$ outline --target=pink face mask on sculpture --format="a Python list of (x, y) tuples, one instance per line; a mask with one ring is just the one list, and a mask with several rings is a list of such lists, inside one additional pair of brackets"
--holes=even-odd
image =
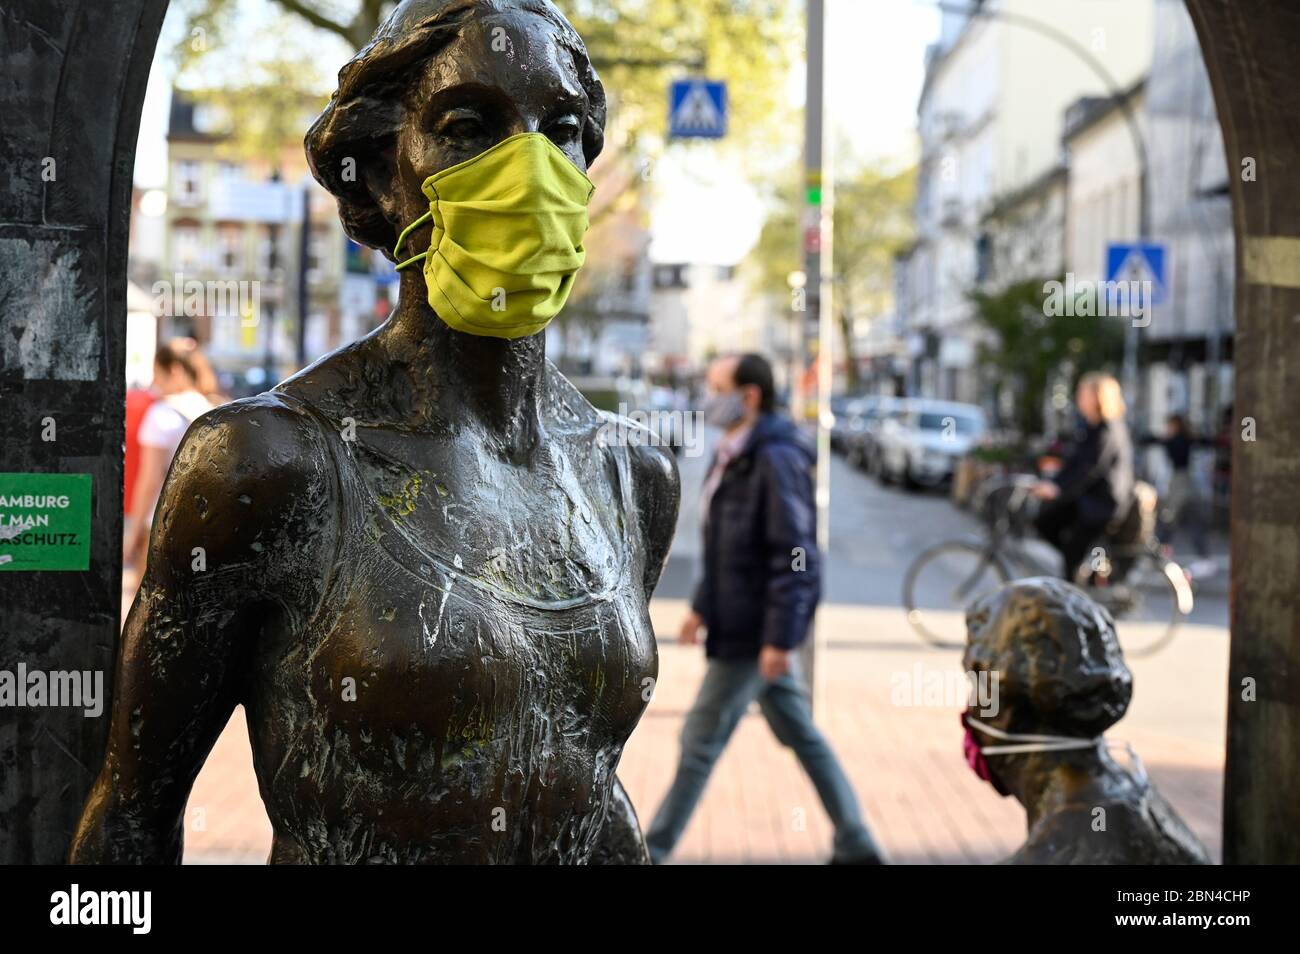
[(979, 779), (991, 785), (998, 794), (1004, 797), (1011, 794), (995, 776), (991, 774), (987, 760), (982, 750), (982, 743), (974, 734), (967, 721), (966, 712), (961, 712), (960, 717), (964, 729), (963, 744), (963, 752), (969, 766)]
[[(1107, 740), (1101, 736), (1085, 738), (1038, 734), (1020, 734), (1004, 732), (969, 716), (964, 710), (960, 715), (964, 730), (963, 751), (968, 764), (977, 777), (990, 784), (999, 795), (1005, 796), (1012, 794), (989, 769), (988, 756), (1094, 749), (1122, 748), (1129, 754), (1138, 781), (1145, 786), (1148, 777), (1141, 762), (1129, 742)], [(976, 733), (989, 736), (1005, 744), (985, 745)]]

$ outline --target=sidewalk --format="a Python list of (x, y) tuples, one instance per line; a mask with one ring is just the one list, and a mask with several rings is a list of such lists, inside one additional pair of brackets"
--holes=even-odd
[[(909, 638), (898, 607), (831, 606), (819, 614), (825, 648), (818, 664), (825, 679), (825, 707), (817, 716), (856, 786), (878, 840), (894, 863), (991, 863), (1011, 854), (1024, 838), (1024, 813), (1013, 800), (999, 798), (970, 772), (962, 756), (956, 707), (895, 705), (890, 699), (898, 682), (917, 672), (959, 667), (957, 655), (927, 649)], [(1157, 785), (1218, 860), (1219, 856), (1227, 639), (1221, 630), (1190, 625), (1168, 650), (1153, 659), (1132, 662), (1136, 693), (1130, 713), (1110, 735), (1133, 742)], [(823, 863), (829, 855), (831, 830), (815, 794), (791, 753), (777, 744), (759, 714), (746, 716), (721, 761), (673, 861), (680, 863)], [(270, 827), (259, 799), (241, 710), (224, 732), (195, 785), (186, 816), (186, 863), (220, 862), (263, 863), (269, 849)], [(701, 651), (662, 641), (657, 693), (625, 750), (619, 773), (646, 825), (670, 783), (677, 758), (677, 736), (705, 666)], [(651, 609), (658, 634), (673, 634), (686, 605), (681, 600), (654, 600)]]

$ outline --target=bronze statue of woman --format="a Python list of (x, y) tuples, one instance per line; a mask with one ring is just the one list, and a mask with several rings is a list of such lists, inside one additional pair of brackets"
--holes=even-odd
[(109, 747), (74, 840), (73, 862), (180, 862), (184, 808), (196, 774), (236, 705), (244, 704), (260, 791), (274, 829), (272, 863), (642, 863), (646, 857), (635, 814), (615, 776), (622, 749), (650, 697), (658, 659), (646, 608), (672, 538), (680, 491), (672, 456), (636, 440), (603, 441), (604, 418), (545, 360), (543, 325), (560, 308), (582, 256), (588, 166), (601, 151), (606, 98), (578, 35), (548, 0), (406, 0), (340, 74), (338, 90), (306, 138), (316, 178), (337, 197), (350, 236), (405, 263), (397, 309), (383, 326), (257, 397), (228, 404), (196, 421), (178, 452), (155, 519), (147, 575), (128, 619), (118, 660)]

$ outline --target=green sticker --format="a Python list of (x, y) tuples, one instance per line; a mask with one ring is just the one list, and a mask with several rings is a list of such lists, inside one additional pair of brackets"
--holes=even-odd
[(0, 473), (0, 571), (68, 570), (80, 571), (89, 570), (90, 552), (91, 504), (92, 474)]

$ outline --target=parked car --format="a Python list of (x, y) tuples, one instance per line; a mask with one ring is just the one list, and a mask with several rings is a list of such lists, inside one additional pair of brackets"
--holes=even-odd
[(839, 395), (832, 398), (830, 404), (833, 418), (833, 422), (830, 430), (830, 444), (832, 451), (843, 452), (846, 448), (845, 439), (849, 431), (852, 421), (858, 416), (869, 399), (858, 396)]
[(878, 457), (876, 441), (882, 422), (896, 413), (903, 403), (900, 399), (889, 397), (880, 397), (865, 401), (858, 407), (848, 423), (844, 440), (844, 448), (847, 461), (853, 466), (871, 472)]
[(958, 460), (969, 452), (986, 432), (986, 420), (982, 409), (975, 405), (927, 399), (909, 399), (894, 413), (884, 418), (875, 439), (878, 475), (883, 482), (900, 482), (909, 487), (935, 487), (952, 477)]

